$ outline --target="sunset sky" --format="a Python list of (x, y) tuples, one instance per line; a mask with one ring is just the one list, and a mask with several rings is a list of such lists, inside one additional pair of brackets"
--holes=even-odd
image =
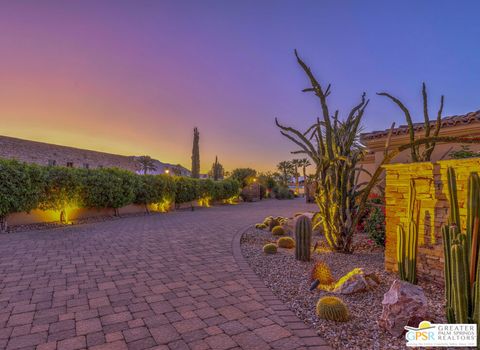
[(476, 1), (250, 1), (173, 1), (114, 0), (110, 1), (1, 1), (0, 9), (0, 134), (127, 155), (149, 155), (162, 161), (182, 164), (190, 168), (193, 127), (199, 127), (202, 172), (207, 172), (217, 155), (227, 169), (246, 166), (271, 171), (279, 161), (292, 158), (293, 145), (281, 136), (274, 124), (274, 117), (287, 124), (304, 128), (320, 113), (314, 96), (300, 92), (308, 83), (295, 61), (293, 49), (297, 49), (323, 83), (332, 82), (331, 102), (345, 114), (358, 100), (364, 90), (371, 99), (364, 121), (365, 130), (386, 129), (392, 121), (403, 123), (403, 115), (386, 99), (376, 96), (375, 92), (385, 90), (401, 98), (415, 113), (415, 119), (420, 120), (422, 80), (428, 83), (432, 112), (438, 108), (440, 94), (446, 94), (445, 115), (460, 114), (480, 109), (480, 3)]

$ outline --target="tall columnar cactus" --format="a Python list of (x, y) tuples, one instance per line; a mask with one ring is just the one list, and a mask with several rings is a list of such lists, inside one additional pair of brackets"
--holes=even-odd
[(480, 180), (477, 173), (471, 173), (468, 180), (466, 232), (462, 232), (461, 228), (455, 174), (454, 170), (449, 168), (447, 172), (448, 182), (448, 190), (450, 202), (450, 214), (449, 225), (442, 227), (442, 232), (444, 244), (445, 272), (446, 315), (449, 323), (480, 323), (480, 269), (479, 248), (478, 244), (479, 240), (480, 196)]
[(302, 215), (297, 218), (295, 229), (295, 259), (302, 261), (310, 261), (311, 252), (310, 247), (311, 247), (312, 229), (311, 220), (306, 216)]
[(409, 202), (407, 210), (408, 218), (408, 230), (406, 233), (402, 225), (397, 226), (397, 258), (399, 274), (401, 279), (409, 282), (415, 284), (417, 279), (416, 276), (416, 258), (418, 239), (420, 204), (420, 202), (416, 200), (416, 193), (414, 180), (410, 180), (409, 198)]
[(195, 126), (194, 131), (194, 135), (192, 153), (192, 162), (191, 177), (194, 178), (199, 178), (200, 176), (200, 163), (199, 142), (199, 133), (197, 128)]
[(447, 171), (448, 190), (450, 206), (449, 225), (453, 225), (460, 226), (460, 222), (459, 209), (457, 195), (457, 188), (456, 183), (455, 172), (453, 168), (449, 167)]

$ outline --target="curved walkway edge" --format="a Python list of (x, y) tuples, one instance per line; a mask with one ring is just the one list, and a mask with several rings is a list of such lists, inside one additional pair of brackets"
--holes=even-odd
[(235, 260), (239, 268), (245, 277), (252, 286), (265, 301), (270, 308), (278, 315), (282, 322), (281, 325), (287, 328), (302, 341), (306, 348), (310, 350), (333, 350), (326, 341), (321, 337), (309, 326), (301, 320), (280, 300), (276, 297), (273, 293), (255, 273), (251, 268), (241, 252), (241, 239), (243, 235), (252, 225), (249, 225), (237, 231), (232, 240), (232, 249)]

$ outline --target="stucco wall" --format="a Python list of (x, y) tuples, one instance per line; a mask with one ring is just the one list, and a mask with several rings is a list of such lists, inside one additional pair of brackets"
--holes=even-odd
[(457, 179), (458, 199), (463, 230), (465, 229), (466, 209), (465, 205), (466, 201), (468, 178), (470, 171), (480, 172), (480, 158), (458, 160), (447, 160), (429, 163), (395, 164), (386, 166), (386, 187), (385, 191), (386, 201), (386, 235), (385, 268), (390, 271), (397, 271), (396, 247), (397, 235), (397, 225), (401, 224), (406, 225), (407, 221), (406, 209), (408, 204), (409, 188), (410, 179), (414, 179), (417, 193), (416, 199), (420, 201), (420, 223), (417, 259), (417, 268), (419, 277), (443, 282), (443, 246), (441, 234), (441, 226), (447, 223), (449, 208), (447, 180), (446, 172), (448, 167), (452, 167), (456, 170)]

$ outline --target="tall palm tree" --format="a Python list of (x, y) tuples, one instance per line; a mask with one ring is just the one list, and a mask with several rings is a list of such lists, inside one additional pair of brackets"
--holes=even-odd
[(298, 169), (301, 165), (301, 159), (293, 159), (291, 162), (294, 168), (295, 186), (295, 192), (298, 196), (299, 192), (299, 176)]
[(149, 156), (145, 155), (146, 156), (141, 156), (137, 158), (137, 161), (140, 165), (141, 169), (145, 175), (150, 171), (154, 171), (157, 169), (155, 165), (155, 161)]
[(294, 171), (294, 167), (291, 161), (283, 161), (277, 164), (277, 169), (282, 173), (283, 177), (282, 179), (285, 185), (288, 185), (288, 180), (290, 176), (293, 172)]
[(311, 164), (308, 158), (304, 158), (300, 159), (300, 165), (302, 168), (303, 177), (304, 183), (304, 197), (305, 195), (305, 189), (307, 181), (306, 168), (311, 165)]

